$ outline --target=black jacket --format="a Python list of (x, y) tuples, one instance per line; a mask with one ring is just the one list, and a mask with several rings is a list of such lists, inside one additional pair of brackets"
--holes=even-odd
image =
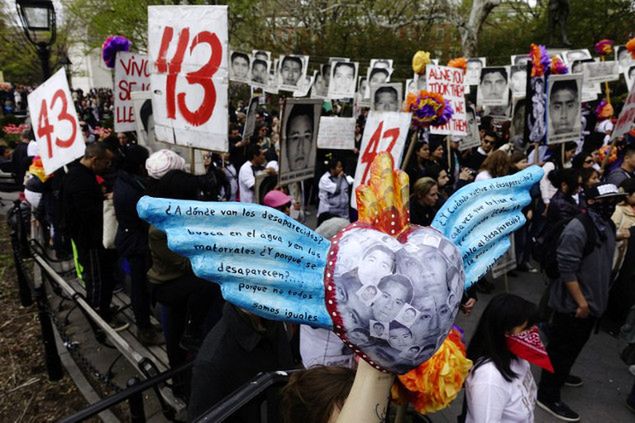
[(68, 174), (64, 177), (62, 189), (63, 210), (67, 233), (75, 243), (79, 249), (98, 249), (103, 248), (103, 196), (101, 188), (97, 182), (96, 175), (88, 168), (78, 161), (68, 165)]
[[(248, 317), (242, 313), (233, 305), (226, 303), (223, 309), (223, 315), (221, 319), (207, 335), (203, 344), (197, 355), (192, 372), (191, 395), (188, 410), (188, 421), (192, 421), (203, 414), (213, 406), (261, 372), (280, 370), (288, 370), (294, 367), (287, 335), (281, 322), (263, 321), (266, 329), (263, 333), (256, 330)], [(259, 421), (259, 406), (244, 407), (225, 422), (248, 422)]]
[(144, 194), (146, 187), (143, 179), (137, 175), (132, 175), (127, 172), (120, 170), (114, 183), (113, 196), (113, 201), (118, 225), (115, 243), (117, 249), (120, 255), (126, 257), (136, 255), (145, 255), (149, 252), (148, 241), (148, 230), (149, 226), (146, 222), (139, 218), (136, 208), (137, 202)]

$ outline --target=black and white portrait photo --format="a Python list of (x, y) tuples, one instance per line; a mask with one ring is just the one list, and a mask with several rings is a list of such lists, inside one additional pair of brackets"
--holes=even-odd
[(331, 74), (328, 89), (328, 98), (334, 99), (349, 98), (353, 98), (355, 93), (358, 69), (358, 62), (349, 62), (339, 61), (331, 63)]
[(249, 75), (250, 71), (250, 66), (251, 60), (250, 56), (246, 53), (236, 51), (230, 52), (230, 80), (238, 82), (250, 83)]
[(293, 92), (298, 88), (298, 84), (301, 82), (302, 78), (306, 76), (308, 61), (308, 56), (294, 55), (282, 55), (279, 59), (279, 67), (278, 71), (279, 79), (279, 89)]
[(257, 113), (259, 101), (259, 96), (252, 96), (249, 102), (247, 110), (247, 114), (243, 130), (242, 139), (249, 140), (254, 134), (255, 130)]
[(251, 71), (251, 78), (250, 82), (252, 86), (255, 86), (261, 88), (267, 87), (270, 70), (271, 62), (265, 60), (254, 58), (252, 62)]
[(625, 46), (621, 45), (614, 48), (615, 52), (615, 58), (619, 63), (620, 69), (623, 73), (628, 68), (633, 65), (635, 65), (635, 59), (633, 59), (630, 53)]
[(529, 96), (530, 100), (528, 104), (529, 108), (526, 113), (527, 121), (527, 125), (529, 133), (529, 140), (534, 143), (542, 141), (546, 133), (546, 106), (545, 83), (544, 75), (539, 77), (532, 77), (530, 83), (530, 91), (526, 94)]
[(502, 66), (500, 67), (486, 67), (481, 70), (480, 79), (477, 92), (477, 104), (480, 106), (507, 106), (509, 102), (509, 93), (508, 68)]
[(410, 235), (408, 244), (402, 244), (394, 238), (383, 233), (355, 227), (347, 229), (338, 241), (340, 248), (346, 246), (347, 255), (339, 254), (335, 265), (334, 280), (337, 290), (335, 294), (337, 307), (345, 327), (347, 340), (359, 347), (367, 347), (372, 359), (385, 368), (398, 371), (430, 357), (436, 350), (451, 327), (463, 292), (463, 272), (460, 262), (460, 254), (453, 244), (430, 228), (418, 228)]
[(527, 77), (527, 69), (525, 65), (512, 65), (510, 69), (510, 88), (512, 93), (512, 97), (517, 98), (524, 97), (526, 93)]
[(307, 75), (301, 79), (298, 84), (298, 88), (294, 91), (293, 96), (296, 97), (304, 97), (308, 96), (311, 90), (315, 83), (317, 75), (317, 71), (314, 71), (312, 75)]
[(627, 87), (629, 91), (633, 89), (633, 84), (635, 81), (635, 64), (633, 64), (624, 71), (624, 76)]
[(287, 99), (284, 109), (282, 124), (280, 164), (280, 183), (287, 183), (304, 180), (312, 177), (315, 170), (317, 139), (322, 103), (321, 99)]
[(372, 88), (375, 86), (386, 83), (390, 81), (390, 77), (392, 73), (392, 69), (380, 67), (376, 68), (369, 67), (367, 70), (367, 79), (368, 83), (366, 92), (364, 94), (364, 99), (370, 100), (370, 96)]
[(252, 50), (252, 58), (255, 60), (259, 59), (260, 60), (271, 61), (271, 53), (270, 51), (262, 50), (254, 50), (256, 49)]
[(564, 60), (567, 65), (571, 64), (572, 62), (576, 60), (591, 59), (592, 57), (588, 49), (577, 49), (575, 50), (568, 50), (563, 53)]
[(581, 132), (581, 121), (580, 117), (581, 101), (582, 77), (578, 74), (570, 75), (553, 75), (549, 77), (549, 83), (547, 97), (547, 121), (548, 125), (547, 140), (547, 144), (560, 143), (570, 141), (579, 141)]
[(467, 65), (465, 77), (465, 85), (479, 85), (481, 71), (486, 65), (486, 58), (483, 57), (479, 58), (468, 58)]
[(511, 62), (512, 66), (516, 65), (517, 66), (522, 66), (527, 67), (527, 63), (531, 60), (529, 54), (521, 54), (517, 55), (512, 55), (511, 58)]
[(389, 83), (387, 84), (382, 84), (372, 87), (371, 92), (371, 110), (376, 111), (397, 112), (400, 110), (402, 94), (401, 92), (402, 88), (402, 83)]
[(390, 70), (391, 74), (393, 70), (393, 60), (391, 59), (371, 59), (370, 64), (370, 68), (381, 68)]

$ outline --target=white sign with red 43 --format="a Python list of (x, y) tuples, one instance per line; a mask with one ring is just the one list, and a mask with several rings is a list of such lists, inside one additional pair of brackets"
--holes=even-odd
[(357, 209), (356, 202), (355, 189), (359, 186), (368, 182), (368, 178), (370, 174), (369, 167), (374, 159), (380, 152), (387, 151), (392, 155), (394, 161), (395, 167), (399, 167), (401, 163), (406, 140), (411, 121), (411, 114), (402, 112), (388, 112), (370, 111), (367, 120), (362, 138), (351, 197), (351, 206)]
[(151, 77), (152, 101), (154, 114), (156, 138), (160, 141), (216, 151), (227, 151), (228, 99), (228, 22), (226, 6), (149, 6), (148, 11), (148, 40), (150, 60), (152, 66)]
[(49, 175), (61, 167), (84, 155), (85, 143), (79, 125), (79, 121), (70, 92), (64, 69), (60, 70), (42, 84), (28, 96), (29, 108), (33, 129), (46, 175)]

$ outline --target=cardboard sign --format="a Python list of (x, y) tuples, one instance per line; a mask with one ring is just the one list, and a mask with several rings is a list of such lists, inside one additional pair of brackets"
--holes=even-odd
[(498, 67), (486, 67), (481, 70), (480, 81), (477, 91), (477, 105), (482, 106), (507, 106), (509, 102), (509, 71), (508, 67), (500, 66)]
[(115, 89), (114, 94), (115, 98), (114, 105), (114, 128), (116, 132), (134, 131), (136, 127), (133, 101), (131, 95), (132, 90), (136, 92), (149, 90), (150, 86), (150, 66), (147, 56), (140, 55), (127, 52), (118, 52), (115, 67)]
[(485, 67), (487, 62), (485, 57), (478, 58), (468, 58), (466, 73), (465, 77), (466, 85), (479, 85), (480, 79), (481, 70)]
[[(369, 165), (379, 153), (385, 151), (391, 154), (394, 162), (397, 167), (401, 162), (406, 140), (411, 120), (411, 114), (400, 112), (382, 112), (370, 111), (367, 120), (362, 138), (360, 152), (356, 170), (354, 183), (352, 193), (361, 184), (366, 183), (369, 175)], [(351, 203), (352, 207), (356, 208), (356, 200), (355, 195), (351, 195)]]
[(152, 98), (157, 140), (165, 142), (216, 151), (228, 151), (227, 131), (228, 113), (228, 22), (226, 6), (149, 6), (148, 11), (148, 45), (152, 67), (151, 74)]
[(285, 104), (282, 121), (280, 163), (280, 184), (286, 184), (312, 178), (315, 170), (317, 140), (322, 106), (322, 100), (310, 99), (288, 99)]
[(466, 112), (467, 124), (468, 131), (467, 136), (463, 137), (460, 142), (459, 147), (459, 151), (464, 151), (479, 146), (481, 142), (479, 132), (478, 123), (476, 119), (476, 115), (475, 110), (471, 106), (467, 106)]
[(613, 132), (611, 136), (611, 140), (619, 137), (624, 135), (629, 132), (635, 123), (635, 84), (633, 84), (628, 95), (618, 119), (615, 125)]
[(584, 83), (598, 83), (619, 80), (619, 63), (616, 61), (604, 61), (602, 62), (589, 62), (581, 64), (583, 67)]
[(356, 120), (355, 118), (325, 117), (321, 117), (320, 122), (317, 143), (318, 148), (327, 149), (354, 150), (354, 135)]
[(450, 135), (457, 135), (462, 136), (467, 135), (467, 122), (465, 110), (466, 110), (464, 93), (465, 89), (464, 71), (461, 69), (443, 66), (432, 66), (430, 65), (426, 67), (426, 78), (428, 91), (442, 95), (446, 101), (449, 101), (454, 111), (450, 122), (442, 126), (432, 126), (429, 132), (433, 134)]
[(547, 108), (547, 144), (554, 144), (572, 141), (579, 141), (581, 134), (581, 101), (582, 79), (580, 74), (572, 74), (568, 75), (551, 75), (548, 79)]
[(28, 96), (29, 111), (35, 136), (45, 172), (48, 176), (56, 170), (84, 155), (85, 143), (79, 125), (79, 121), (63, 67)]

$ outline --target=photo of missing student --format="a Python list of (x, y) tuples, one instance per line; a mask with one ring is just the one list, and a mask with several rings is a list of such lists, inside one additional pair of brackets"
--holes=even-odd
[(278, 71), (279, 81), (279, 90), (290, 91), (295, 91), (298, 87), (298, 85), (307, 74), (308, 56), (294, 55), (281, 55), (279, 59), (279, 67)]
[(634, 64), (624, 71), (624, 76), (628, 90), (630, 91), (633, 87), (633, 83), (635, 82), (635, 64)]
[(518, 55), (512, 55), (511, 58), (511, 63), (512, 65), (521, 66), (527, 67), (527, 63), (531, 60), (529, 54), (522, 54)]
[(507, 106), (509, 102), (509, 84), (508, 77), (509, 75), (507, 67), (486, 67), (481, 70), (480, 80), (477, 93), (477, 104), (480, 106)]
[(402, 83), (389, 83), (387, 84), (381, 84), (373, 87), (371, 91), (371, 110), (376, 111), (386, 111), (397, 112), (400, 110), (402, 94)]
[(255, 131), (257, 112), (259, 100), (259, 96), (253, 96), (250, 100), (243, 130), (242, 138), (248, 141), (252, 137)]
[(331, 74), (328, 89), (328, 98), (332, 99), (353, 98), (355, 93), (358, 69), (358, 62), (342, 61), (339, 61), (331, 63)]
[(350, 342), (371, 352), (373, 359), (384, 368), (403, 372), (414, 363), (427, 359), (436, 351), (454, 320), (463, 291), (463, 277), (460, 254), (454, 245), (431, 228), (418, 228), (410, 237), (407, 245), (402, 244), (392, 237), (382, 233), (361, 228), (351, 228), (338, 241), (341, 251), (345, 245), (347, 256), (339, 254), (335, 266), (334, 274), (337, 308), (342, 317), (347, 337)]
[(251, 77), (250, 82), (251, 86), (261, 88), (266, 88), (269, 81), (269, 78), (271, 62), (269, 61), (257, 58), (254, 58), (252, 62), (251, 69)]
[(287, 99), (284, 109), (282, 124), (280, 166), (280, 183), (284, 184), (299, 181), (313, 177), (315, 169), (317, 138), (322, 104), (322, 100), (316, 99)]
[(615, 60), (619, 62), (620, 69), (623, 73), (628, 68), (633, 65), (635, 65), (635, 61), (628, 50), (624, 45), (614, 47), (615, 53)]
[(525, 97), (526, 93), (527, 77), (527, 69), (526, 65), (512, 65), (510, 71), (510, 88), (512, 93), (512, 97), (517, 98), (521, 97)]
[(469, 58), (467, 62), (467, 67), (465, 77), (465, 85), (479, 85), (481, 71), (486, 65), (486, 58), (483, 57), (479, 58)]
[(547, 140), (547, 144), (561, 143), (571, 141), (579, 141), (581, 134), (581, 127), (580, 110), (582, 83), (582, 76), (578, 74), (570, 75), (553, 75), (549, 77), (549, 83), (547, 96), (548, 102), (547, 125), (548, 123)]
[(250, 83), (250, 66), (251, 60), (250, 56), (246, 53), (237, 51), (231, 51), (230, 54), (230, 80), (237, 82)]
[(528, 94), (530, 101), (526, 103), (527, 105), (526, 116), (528, 136), (530, 141), (535, 143), (542, 142), (546, 134), (546, 107), (545, 84), (545, 80), (544, 76), (530, 78), (530, 91)]
[(563, 55), (565, 63), (569, 65), (576, 60), (590, 59), (592, 58), (591, 54), (588, 49), (577, 49), (575, 50), (569, 50), (564, 52)]
[(254, 60), (258, 60), (256, 59), (267, 61), (271, 61), (271, 53), (270, 51), (260, 50), (254, 50), (256, 49), (252, 50), (252, 56)]
[(364, 94), (364, 99), (370, 100), (371, 90), (372, 92), (373, 87), (389, 82), (392, 71), (392, 69), (381, 67), (375, 68), (369, 67), (367, 71), (367, 79), (368, 83), (366, 92)]

